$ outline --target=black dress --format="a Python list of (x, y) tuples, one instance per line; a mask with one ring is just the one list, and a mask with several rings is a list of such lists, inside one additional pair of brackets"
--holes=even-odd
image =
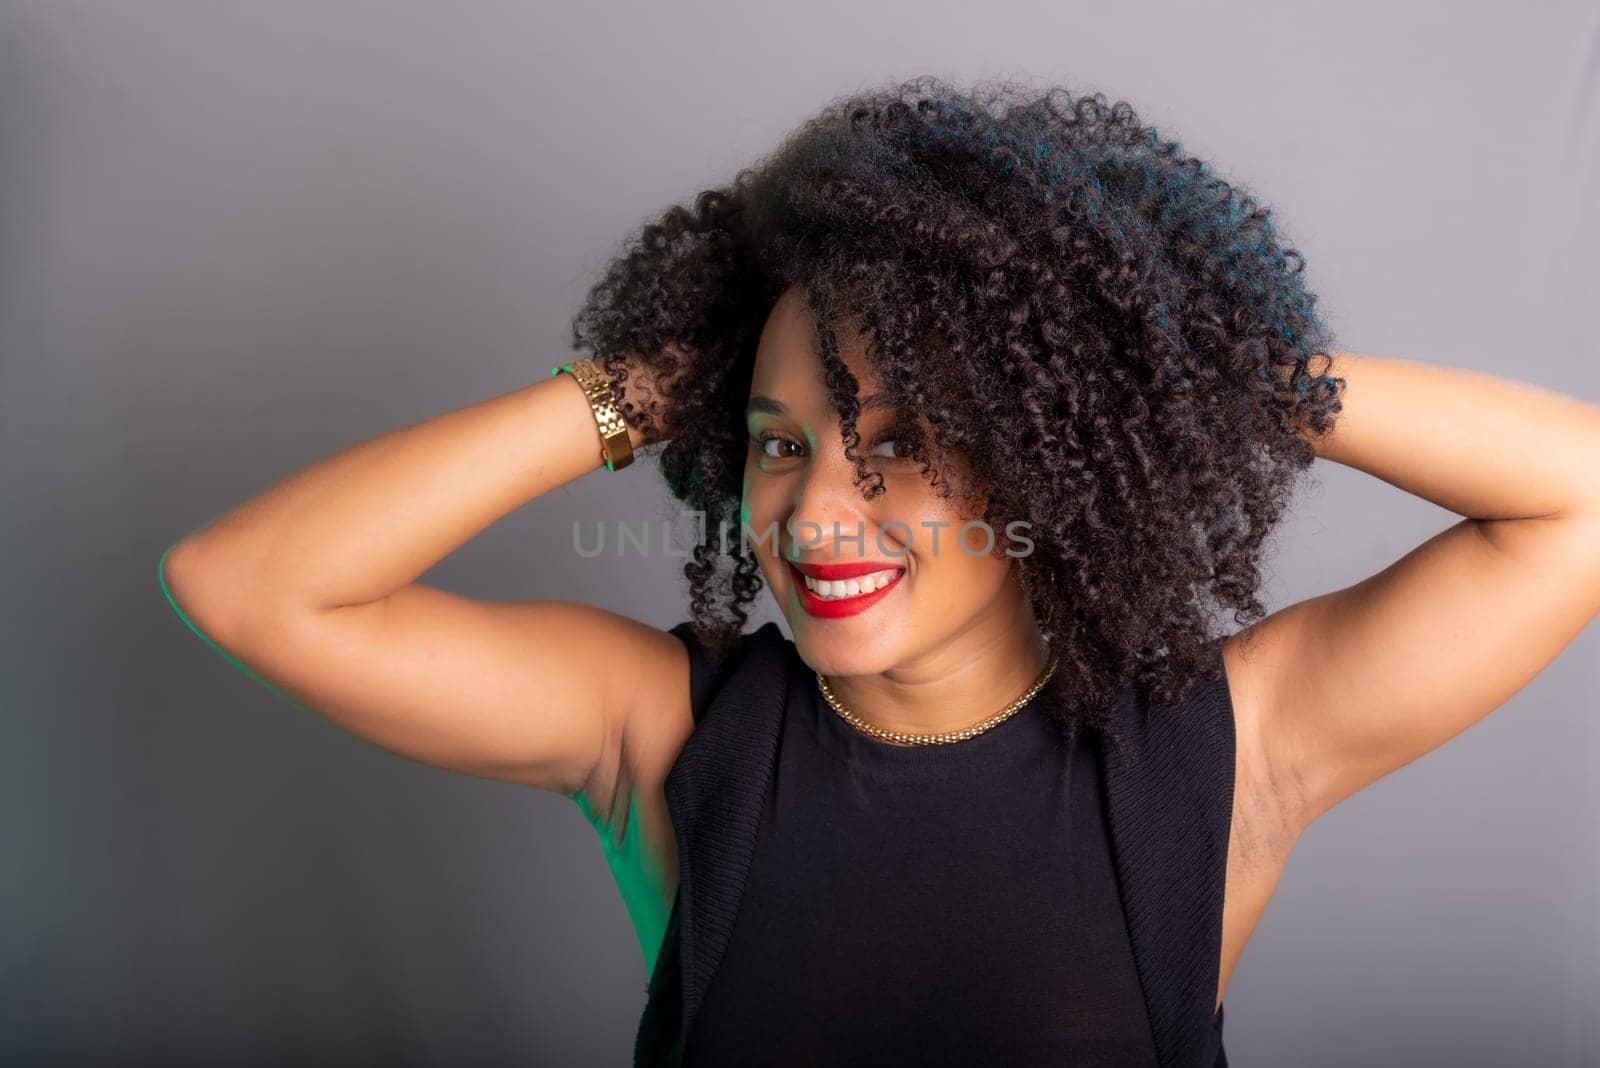
[(946, 746), (900, 747), (863, 735), (839, 718), (813, 686), (784, 723), (776, 772), (730, 942), (687, 1041), (687, 1063), (709, 1067), (766, 1064), (971, 1066), (1154, 1066), (1156, 1058), (1112, 867), (1093, 735), (1065, 744), (1037, 694), (1020, 712), (978, 736)]
[(984, 734), (950, 745), (902, 748), (862, 735), (828, 708), (791, 640), (769, 622), (753, 634), (714, 673), (685, 623), (671, 629), (689, 647), (696, 728), (668, 777), (667, 798), (679, 848), (680, 883), (636, 1040), (635, 1065), (1096, 1065), (1225, 1068), (1220, 1010), (1213, 1014), (1220, 950), (1221, 893), (1232, 786), (1232, 719), (1225, 679), (1206, 681), (1185, 706), (1152, 710), (1127, 690), (1118, 699), (1125, 739), (1115, 748), (1087, 730), (1069, 747), (1047, 715), (1044, 694)]

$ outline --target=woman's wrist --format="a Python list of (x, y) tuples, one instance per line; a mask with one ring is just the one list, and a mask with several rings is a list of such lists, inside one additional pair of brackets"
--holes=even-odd
[(580, 358), (551, 368), (551, 376), (568, 375), (580, 388), (599, 438), (599, 460), (608, 470), (617, 471), (629, 466), (633, 459), (634, 433), (617, 404), (615, 391), (601, 361), (590, 358)]

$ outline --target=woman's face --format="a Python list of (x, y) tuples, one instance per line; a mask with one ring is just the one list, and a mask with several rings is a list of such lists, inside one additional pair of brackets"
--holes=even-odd
[[(957, 457), (949, 472), (952, 495), (940, 499), (914, 462), (899, 455), (892, 437), (893, 411), (865, 406), (881, 384), (865, 355), (864, 342), (845, 327), (838, 330), (842, 358), (857, 380), (859, 455), (882, 476), (884, 492), (868, 502), (854, 482), (855, 467), (845, 456), (837, 414), (829, 410), (810, 314), (797, 287), (780, 297), (765, 325), (756, 356), (746, 420), (749, 442), (744, 476), (742, 520), (750, 543), (806, 663), (827, 675), (879, 673), (930, 652), (966, 644), (960, 637), (1007, 634), (1025, 603), (1006, 548), (1015, 553), (1027, 543), (1009, 539), (1004, 529), (994, 529), (992, 543), (974, 501), (963, 501), (967, 470)], [(887, 587), (838, 598), (832, 586), (813, 593), (801, 571), (831, 579), (824, 565), (877, 572), (876, 581), (887, 580)], [(976, 523), (964, 533), (965, 552), (957, 542), (967, 521)]]

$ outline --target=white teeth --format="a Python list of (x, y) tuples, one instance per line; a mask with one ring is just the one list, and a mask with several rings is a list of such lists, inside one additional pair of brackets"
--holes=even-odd
[(846, 580), (834, 581), (821, 581), (808, 576), (803, 576), (807, 588), (823, 599), (838, 599), (852, 597), (872, 592), (885, 586), (897, 575), (898, 569), (889, 569)]

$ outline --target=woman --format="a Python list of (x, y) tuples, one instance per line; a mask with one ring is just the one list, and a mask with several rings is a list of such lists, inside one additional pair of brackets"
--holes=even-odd
[[(1600, 611), (1599, 412), (1501, 379), (1334, 351), (1269, 212), (1102, 95), (958, 89), (919, 79), (833, 102), (756, 167), (646, 226), (591, 292), (574, 325), (575, 346), (593, 353), (522, 389), (389, 433), (310, 467), (188, 536), (162, 558), (164, 588), (195, 630), (305, 706), (378, 746), (430, 764), (570, 796), (594, 822), (638, 931), (650, 980), (635, 1053), (639, 1064), (1222, 1064), (1222, 994), (1297, 838), (1322, 812), (1480, 720), (1529, 681)], [(502, 515), (599, 467), (618, 469), (652, 445), (674, 495), (706, 521), (688, 564), (691, 618), (666, 631), (583, 603), (473, 601), (416, 583), (416, 577)], [(1260, 549), (1315, 456), (1347, 463), (1468, 517), (1366, 581), (1262, 616)], [(765, 585), (792, 634), (744, 626)], [(1231, 609), (1242, 631), (1212, 634), (1213, 609)]]

